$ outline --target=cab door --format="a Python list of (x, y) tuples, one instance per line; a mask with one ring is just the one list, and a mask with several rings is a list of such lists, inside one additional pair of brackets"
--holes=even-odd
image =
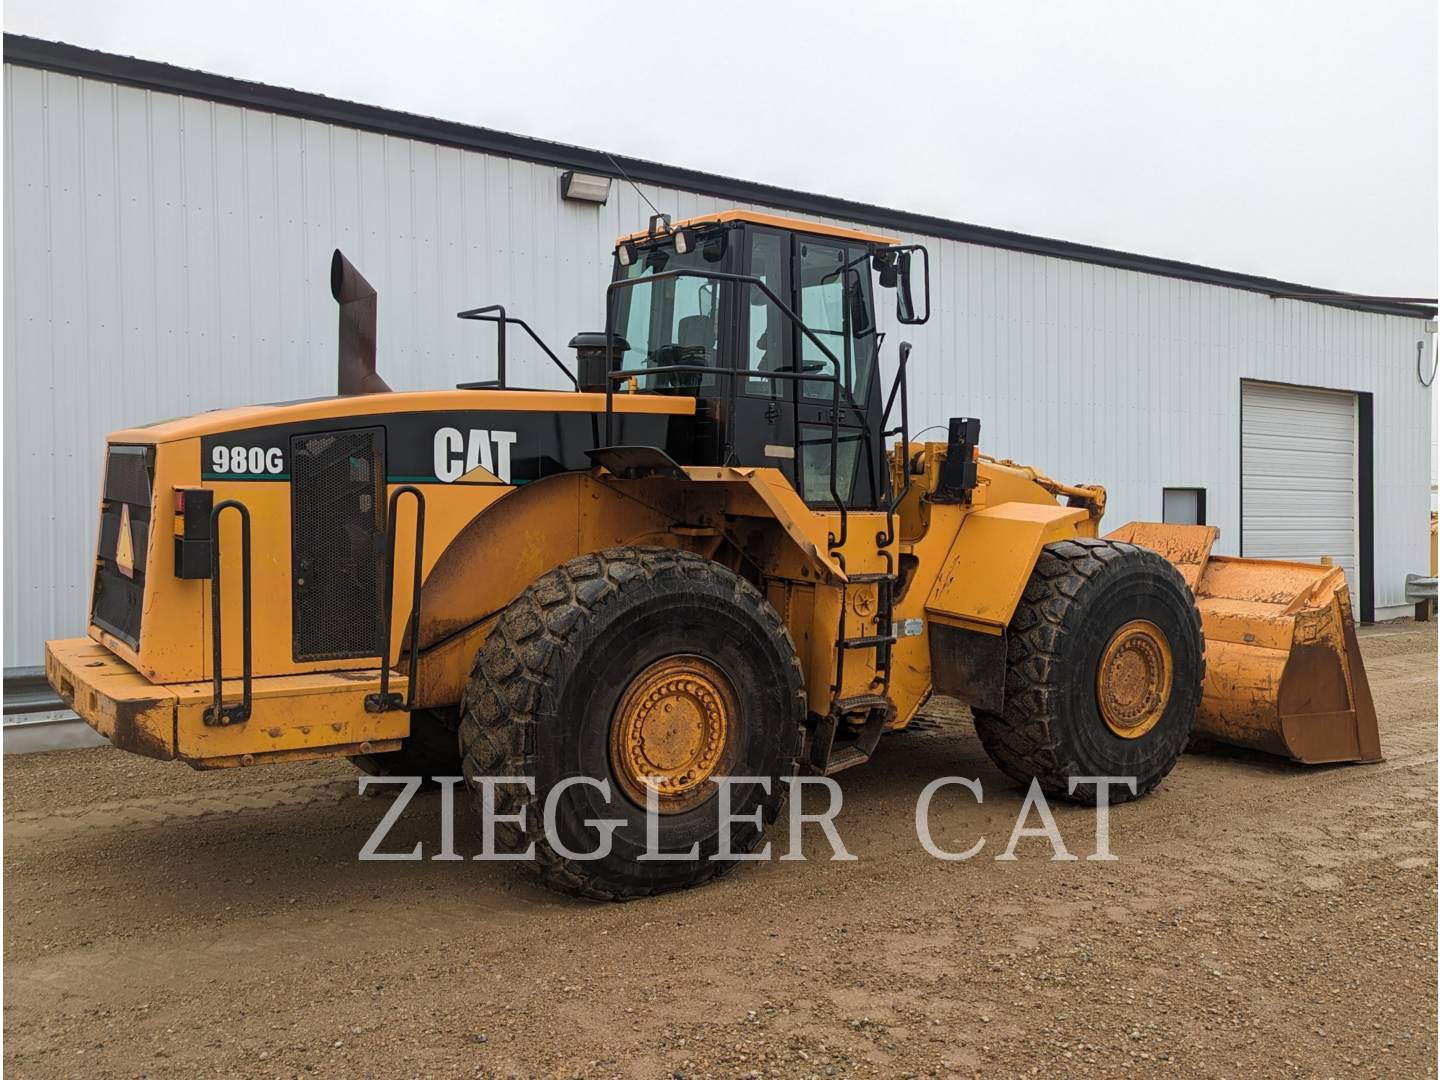
[[(840, 400), (833, 491), (832, 474), (831, 416), (836, 413), (830, 382), (803, 382), (797, 396), (800, 492), (807, 503), (818, 508), (835, 505), (835, 494), (849, 508), (873, 508), (879, 505), (885, 481), (879, 433), (879, 397), (876, 362), (880, 338), (875, 324), (868, 247), (798, 233), (795, 237), (796, 313), (840, 363)], [(823, 350), (797, 329), (794, 336), (802, 370), (830, 373), (834, 366)]]
[[(790, 322), (760, 288), (743, 283), (736, 286), (738, 341), (734, 354), (739, 371), (732, 381), (732, 455), (738, 464), (778, 468), (793, 485), (797, 483), (795, 425), (796, 380), (765, 376), (766, 371), (794, 371), (794, 333)], [(762, 280), (772, 293), (791, 305), (791, 235), (783, 231), (750, 225), (740, 233), (745, 236), (740, 273)]]

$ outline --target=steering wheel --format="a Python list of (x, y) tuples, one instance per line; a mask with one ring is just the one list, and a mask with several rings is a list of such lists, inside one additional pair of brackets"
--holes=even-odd
[[(651, 351), (642, 362), (642, 368), (660, 368), (685, 364), (715, 368), (714, 351), (708, 346), (684, 346), (673, 343), (666, 343)], [(663, 372), (653, 377), (658, 384), (654, 389), (689, 390), (701, 387), (704, 376), (697, 372)]]

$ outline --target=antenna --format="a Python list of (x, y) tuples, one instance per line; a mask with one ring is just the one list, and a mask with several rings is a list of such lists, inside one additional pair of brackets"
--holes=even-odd
[(607, 159), (626, 182), (635, 190), (651, 209), (656, 217), (664, 217), (668, 222), (669, 216), (661, 213), (658, 209), (619, 164), (613, 156), (607, 152), (601, 151)]

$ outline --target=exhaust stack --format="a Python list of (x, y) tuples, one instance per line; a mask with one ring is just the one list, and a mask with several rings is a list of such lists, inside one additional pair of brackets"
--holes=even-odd
[(332, 294), (339, 306), (338, 364), (338, 395), (345, 396), (372, 393), (389, 392), (391, 388), (376, 372), (376, 354), (377, 292), (337, 248), (332, 258), (331, 277)]

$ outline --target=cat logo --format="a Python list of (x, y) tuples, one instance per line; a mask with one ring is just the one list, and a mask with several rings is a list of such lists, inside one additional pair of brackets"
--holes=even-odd
[(446, 427), (437, 430), (434, 438), (434, 470), (436, 478), (445, 483), (511, 483), (511, 447), (517, 440), (517, 433), (510, 431), (471, 429), (465, 433), (456, 428)]
[(134, 549), (129, 508), (128, 504), (122, 504), (122, 508), (117, 539), (115, 558), (116, 566), (123, 575), (133, 579), (135, 570)]

